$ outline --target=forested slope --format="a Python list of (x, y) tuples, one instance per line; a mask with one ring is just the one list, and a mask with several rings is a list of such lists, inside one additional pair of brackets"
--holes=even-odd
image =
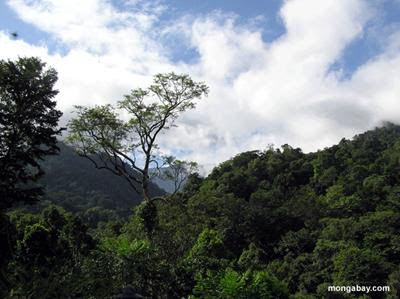
[[(35, 297), (52, 298), (56, 295), (89, 298), (110, 298), (127, 286), (147, 298), (361, 298), (400, 298), (400, 126), (387, 124), (380, 128), (355, 136), (353, 140), (343, 140), (338, 144), (315, 153), (306, 154), (288, 145), (240, 154), (216, 167), (206, 179), (192, 174), (183, 191), (167, 202), (159, 201), (154, 205), (144, 203), (138, 206), (134, 217), (125, 221), (110, 221), (105, 225), (99, 226), (93, 235), (88, 233), (82, 220), (55, 207), (49, 207), (39, 215), (10, 212), (15, 249), (4, 269), (16, 297), (29, 291)], [(385, 293), (328, 293), (328, 285), (389, 285), (392, 291)], [(28, 272), (38, 274), (32, 277), (24, 276)], [(78, 187), (82, 180), (74, 180)]]
[[(97, 170), (90, 161), (77, 155), (72, 148), (59, 141), (58, 145), (60, 149), (59, 155), (46, 157), (42, 163), (45, 174), (38, 183), (46, 187), (46, 192), (38, 206), (45, 206), (51, 203), (56, 204), (64, 208), (68, 211), (74, 212), (101, 219), (107, 219), (110, 217), (126, 216), (132, 214), (132, 208), (141, 201), (140, 195), (134, 192), (127, 182), (122, 178), (115, 175), (107, 170)], [(164, 194), (164, 191), (159, 188), (156, 184), (151, 184), (151, 191), (154, 196)]]

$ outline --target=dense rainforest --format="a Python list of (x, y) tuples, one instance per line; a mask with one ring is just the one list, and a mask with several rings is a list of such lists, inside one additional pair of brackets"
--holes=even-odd
[[(104, 171), (84, 167), (79, 178), (75, 168), (86, 165), (63, 144), (60, 156), (47, 157), (44, 163), (48, 175), (42, 179), (46, 191), (36, 205), (14, 207), (1, 217), (0, 239), (2, 245), (0, 256), (2, 298), (355, 298), (400, 298), (400, 126), (388, 123), (381, 127), (356, 136), (351, 140), (343, 139), (338, 144), (314, 153), (303, 153), (300, 149), (285, 145), (281, 147), (242, 153), (216, 167), (205, 179), (197, 174), (190, 175), (183, 189), (167, 201), (158, 201), (151, 205), (129, 197), (120, 178), (112, 178)], [(391, 291), (364, 293), (328, 292), (328, 285), (390, 285)], [(113, 185), (113, 189), (105, 187), (106, 181)]]
[[(389, 123), (314, 153), (303, 153), (301, 149), (286, 145), (242, 153), (215, 167), (207, 177), (201, 177), (194, 162), (179, 160), (171, 156), (158, 156), (157, 135), (173, 126), (180, 114), (195, 107), (196, 101), (208, 95), (208, 86), (202, 82), (195, 82), (188, 75), (171, 73), (154, 75), (153, 84), (146, 89), (134, 89), (115, 105), (77, 106), (76, 117), (70, 120), (64, 144), (59, 141), (64, 129), (59, 127), (58, 122), (63, 113), (56, 108), (54, 84), (57, 80), (57, 72), (35, 57), (0, 61), (0, 298), (287, 298), (400, 298), (400, 126)], [(173, 181), (174, 191), (168, 194), (150, 181), (156, 175)], [(121, 108), (130, 116), (128, 120), (118, 118)], [(389, 286), (391, 291), (382, 292), (371, 288)], [(331, 287), (346, 287), (339, 292)]]
[[(60, 206), (66, 210), (86, 219), (91, 225), (95, 227), (99, 221), (115, 220), (119, 218), (125, 218), (132, 214), (132, 207), (138, 204), (141, 200), (139, 195), (135, 193), (125, 181), (106, 170), (96, 171), (90, 161), (78, 156), (71, 147), (67, 146), (62, 142), (56, 143), (60, 149), (60, 154), (48, 157), (41, 163), (44, 173), (43, 177), (39, 180), (39, 184), (45, 186), (46, 191), (44, 195), (37, 205), (26, 207), (31, 210), (34, 209), (41, 209), (51, 203)], [(157, 184), (151, 183), (151, 194), (156, 196), (163, 195), (165, 191), (159, 188)]]

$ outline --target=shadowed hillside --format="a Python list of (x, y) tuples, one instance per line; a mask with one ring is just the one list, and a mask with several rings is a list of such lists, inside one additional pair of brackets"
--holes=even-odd
[[(46, 194), (43, 200), (52, 202), (65, 208), (70, 211), (83, 211), (91, 208), (98, 207), (117, 212), (120, 215), (126, 215), (132, 213), (132, 208), (141, 201), (140, 195), (134, 192), (127, 182), (122, 178), (106, 170), (97, 170), (90, 161), (77, 155), (70, 147), (61, 142), (57, 145), (60, 147), (60, 155), (47, 157), (43, 163), (43, 167), (45, 174), (40, 182), (46, 187)], [(151, 188), (153, 195), (161, 195), (165, 192), (152, 183)]]

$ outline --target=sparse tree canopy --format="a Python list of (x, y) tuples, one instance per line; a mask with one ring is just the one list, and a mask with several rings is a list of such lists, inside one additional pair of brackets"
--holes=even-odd
[(57, 127), (58, 121), (62, 113), (55, 109), (56, 103), (53, 99), (59, 91), (54, 89), (54, 85), (57, 80), (57, 72), (51, 68), (46, 69), (45, 64), (37, 58), (21, 58), (16, 61), (10, 61), (0, 60), (0, 212), (6, 209), (16, 202), (32, 203), (37, 200), (37, 196), (42, 193), (42, 188), (30, 185), (43, 174), (38, 161), (47, 155), (57, 154), (56, 137), (63, 130)]
[[(153, 84), (146, 89), (135, 89), (114, 107), (109, 105), (90, 107), (76, 106), (78, 116), (69, 122), (69, 135), (67, 140), (77, 151), (80, 155), (91, 160), (98, 169), (106, 169), (117, 175), (124, 177), (135, 191), (142, 194), (144, 199), (150, 203), (152, 199), (149, 193), (149, 183), (152, 175), (158, 172), (150, 172), (151, 168), (159, 168), (166, 165), (171, 166), (170, 174), (179, 169), (179, 175), (175, 175), (176, 187), (180, 186), (181, 182), (189, 173), (182, 162), (177, 162), (169, 157), (165, 158), (158, 154), (157, 137), (164, 131), (174, 126), (174, 122), (182, 112), (195, 108), (195, 101), (208, 93), (208, 87), (203, 83), (194, 82), (188, 75), (178, 75), (173, 73), (155, 75)], [(125, 121), (119, 118), (118, 109), (129, 114), (129, 119)], [(194, 165), (189, 162), (188, 168), (193, 169)]]

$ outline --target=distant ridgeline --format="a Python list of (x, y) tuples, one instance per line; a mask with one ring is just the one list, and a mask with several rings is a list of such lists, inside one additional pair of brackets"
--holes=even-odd
[[(72, 148), (59, 141), (60, 155), (47, 157), (43, 163), (43, 169), (45, 174), (40, 181), (46, 188), (46, 193), (39, 205), (46, 205), (50, 202), (61, 206), (69, 211), (76, 212), (99, 208), (105, 209), (116, 213), (120, 216), (125, 216), (132, 213), (132, 208), (140, 202), (140, 196), (133, 191), (125, 180), (106, 170), (97, 170), (90, 161), (77, 155)], [(153, 195), (161, 195), (166, 193), (155, 184), (152, 184), (151, 189)]]

